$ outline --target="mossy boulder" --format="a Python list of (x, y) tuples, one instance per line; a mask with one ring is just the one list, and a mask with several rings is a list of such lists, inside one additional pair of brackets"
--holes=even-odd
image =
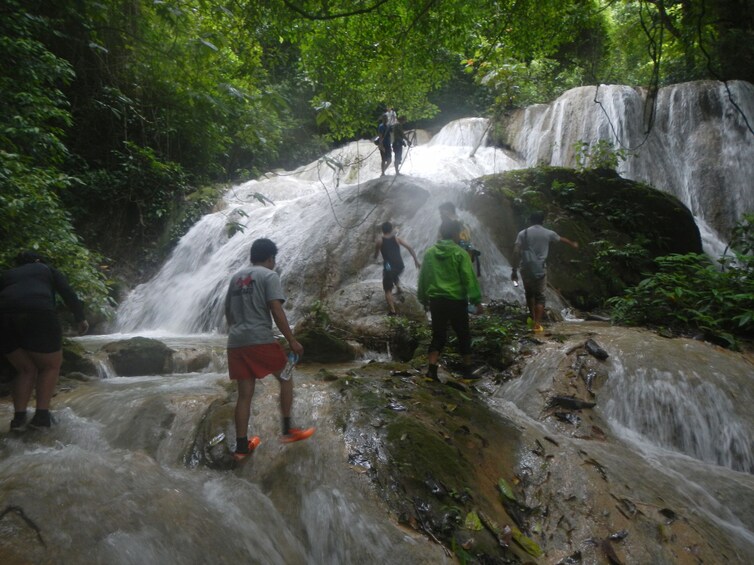
[(120, 376), (134, 376), (173, 373), (173, 357), (174, 351), (159, 340), (141, 337), (135, 337), (130, 339), (107, 344), (103, 349), (116, 373)]
[[(395, 364), (371, 363), (340, 377), (338, 386), (339, 409), (335, 414), (337, 426), (343, 428), (349, 450), (349, 463), (364, 469), (373, 481), (400, 523), (424, 532), (447, 547), (452, 547), (469, 562), (490, 563), (519, 563), (526, 560), (526, 550), (513, 543), (502, 547), (500, 535), (508, 524), (517, 530), (526, 527), (528, 510), (516, 502), (505, 505), (501, 499), (498, 484), (501, 478), (511, 485), (516, 481), (512, 471), (520, 445), (520, 434), (516, 427), (494, 413), (475, 393), (430, 381), (406, 366), (397, 371)], [(478, 516), (477, 527), (469, 526), (468, 515)]]
[(97, 367), (86, 350), (80, 343), (66, 339), (63, 343), (62, 351), (63, 357), (63, 361), (61, 367), (61, 374), (66, 375), (70, 373), (78, 373), (90, 376), (97, 376)]
[(337, 337), (322, 327), (311, 324), (304, 323), (297, 326), (295, 334), (297, 340), (301, 343), (304, 348), (304, 361), (310, 362), (331, 363), (345, 362), (354, 360), (356, 356), (356, 351), (354, 347), (345, 340)]
[(513, 256), (513, 244), (518, 231), (526, 227), (529, 215), (537, 209), (546, 212), (545, 226), (580, 244), (578, 251), (566, 245), (552, 245), (548, 259), (548, 282), (572, 304), (583, 311), (599, 308), (606, 298), (619, 294), (627, 287), (637, 284), (648, 273), (655, 271), (654, 258), (666, 254), (702, 253), (701, 237), (691, 212), (675, 197), (644, 184), (624, 179), (610, 170), (590, 170), (581, 172), (571, 169), (551, 167), (537, 167), (484, 177), (475, 181), (475, 191), (470, 195), (468, 206), (487, 227), (497, 245), (510, 261)]

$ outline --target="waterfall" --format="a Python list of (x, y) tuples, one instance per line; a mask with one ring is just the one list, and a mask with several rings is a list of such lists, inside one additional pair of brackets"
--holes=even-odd
[[(522, 167), (523, 163), (498, 148), (481, 145), (488, 128), (488, 121), (479, 117), (452, 122), (427, 143), (406, 148), (400, 176), (394, 176), (392, 166), (385, 177), (380, 178), (380, 155), (373, 143), (365, 141), (352, 142), (295, 171), (273, 173), (230, 189), (224, 196), (224, 209), (201, 218), (180, 241), (168, 261), (151, 281), (136, 288), (120, 306), (115, 327), (121, 332), (150, 331), (165, 334), (192, 334), (224, 330), (223, 300), (230, 275), (248, 262), (248, 252), (253, 239), (267, 236), (279, 245), (278, 270), (289, 298), (286, 304), (290, 318), (295, 321), (302, 309), (335, 290), (333, 279), (340, 286), (357, 281), (374, 279), (379, 286), (381, 266), (363, 253), (371, 253), (381, 222), (388, 220), (397, 225), (401, 236), (421, 254), (436, 241), (439, 222), (438, 205), (446, 199), (457, 203), (469, 179)], [(459, 217), (471, 227), (476, 246), (485, 254), (481, 284), (494, 292), (509, 275), (509, 264), (472, 215), (460, 209)], [(410, 261), (402, 279), (409, 287), (416, 284), (417, 274)], [(228, 223), (244, 225), (243, 229), (228, 237)]]
[[(624, 86), (581, 87), (568, 91), (550, 105), (534, 105), (514, 115), (508, 129), (516, 154), (484, 145), (489, 125), (487, 119), (473, 118), (453, 121), (427, 142), (406, 148), (400, 176), (394, 176), (392, 166), (385, 177), (380, 177), (380, 156), (374, 143), (364, 140), (350, 143), (295, 171), (277, 171), (230, 189), (224, 196), (224, 208), (201, 219), (180, 241), (170, 258), (153, 280), (136, 288), (120, 306), (115, 326), (121, 332), (154, 331), (164, 334), (189, 334), (224, 331), (223, 302), (227, 281), (232, 273), (248, 262), (247, 252), (253, 239), (266, 236), (279, 244), (278, 269), (289, 298), (285, 308), (294, 322), (313, 301), (322, 299), (347, 283), (380, 278), (379, 267), (364, 254), (382, 221), (389, 220), (398, 226), (400, 235), (421, 253), (434, 242), (438, 224), (437, 205), (445, 200), (458, 202), (470, 179), (542, 163), (574, 167), (576, 142), (606, 139), (631, 152), (618, 171), (625, 177), (645, 182), (675, 195), (694, 212), (708, 254), (721, 256), (724, 246), (718, 234), (728, 232), (743, 212), (754, 210), (754, 139), (732, 101), (747, 115), (754, 115), (754, 86), (743, 82), (729, 83), (730, 97), (723, 83), (701, 82), (666, 87), (659, 92), (653, 125), (647, 136), (644, 132), (644, 100), (640, 91)], [(509, 276), (509, 265), (474, 217), (461, 209), (461, 219), (473, 229), (475, 244), (483, 253), (482, 283), (486, 298), (521, 299), (515, 292), (499, 284)], [(410, 265), (403, 277), (406, 285), (416, 285), (416, 272)], [(229, 226), (241, 226), (230, 238)], [(429, 136), (419, 131), (415, 138), (423, 140)]]
[(625, 178), (643, 182), (674, 195), (695, 214), (707, 253), (718, 257), (724, 249), (718, 238), (729, 236), (733, 227), (744, 213), (754, 211), (754, 115), (754, 85), (740, 81), (726, 83), (707, 81), (672, 85), (659, 90), (650, 129), (645, 128), (645, 93), (627, 86), (605, 85), (576, 88), (568, 91), (551, 104), (533, 106), (516, 112), (508, 128), (508, 143), (523, 157), (528, 167), (543, 163), (558, 166), (574, 167), (576, 163), (575, 144), (583, 141), (592, 145), (599, 140), (608, 140), (615, 148), (628, 150), (628, 157), (617, 170)]

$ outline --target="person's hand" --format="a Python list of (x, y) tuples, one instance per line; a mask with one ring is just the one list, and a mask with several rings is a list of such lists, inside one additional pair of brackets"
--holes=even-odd
[(79, 335), (83, 335), (87, 333), (89, 329), (89, 325), (87, 320), (84, 320), (78, 323), (78, 331)]
[(293, 339), (289, 344), (291, 351), (293, 351), (299, 358), (299, 359), (303, 357), (304, 351), (304, 349), (302, 345), (297, 340)]

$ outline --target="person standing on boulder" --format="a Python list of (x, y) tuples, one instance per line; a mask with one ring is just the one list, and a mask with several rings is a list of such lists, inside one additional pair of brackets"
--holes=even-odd
[(247, 457), (260, 443), (259, 437), (248, 438), (248, 426), (256, 379), (261, 379), (271, 374), (275, 376), (280, 386), (280, 408), (282, 420), (282, 442), (287, 443), (306, 439), (314, 433), (314, 428), (294, 428), (291, 424), (291, 412), (293, 397), (293, 379), (283, 373), (287, 361), (285, 352), (274, 336), (272, 329), (273, 320), (287, 341), (292, 353), (299, 358), (304, 354), (303, 346), (295, 339), (282, 306), (285, 300), (279, 275), (274, 271), (278, 248), (270, 239), (256, 239), (250, 249), (251, 265), (234, 274), (231, 278), (225, 301), (225, 314), (229, 326), (227, 346), (228, 366), (230, 379), (237, 382), (238, 396), (234, 416), (236, 431), (236, 449), (232, 457), (238, 461)]
[(555, 242), (565, 243), (578, 250), (578, 243), (561, 236), (555, 232), (542, 226), (546, 214), (542, 211), (536, 211), (531, 214), (529, 226), (518, 233), (514, 246), (514, 256), (511, 275), (511, 281), (518, 281), (518, 269), (520, 265), (523, 281), (526, 301), (532, 320), (532, 331), (537, 332), (543, 332), (542, 322), (545, 309), (545, 290), (547, 286), (546, 265), (550, 243)]
[(17, 267), (4, 272), (0, 277), (0, 351), (8, 360), (17, 372), (13, 387), (14, 416), (10, 424), (10, 431), (20, 432), (26, 428), (27, 418), (26, 412), (32, 393), (36, 387), (36, 410), (28, 426), (35, 428), (47, 428), (51, 427), (50, 403), (57, 383), (62, 362), (62, 329), (56, 313), (55, 294), (59, 294), (73, 314), (78, 326), (79, 334), (87, 333), (89, 325), (85, 318), (82, 304), (62, 273), (45, 263), (44, 259), (36, 252), (24, 251), (16, 257)]
[(384, 176), (387, 169), (392, 161), (391, 128), (388, 124), (388, 118), (387, 114), (382, 114), (381, 121), (378, 127), (378, 146), (381, 157), (381, 176)]
[(458, 341), (458, 348), (464, 362), (463, 373), (464, 378), (473, 378), (471, 371), (471, 339), (469, 325), (469, 310), (471, 304), (476, 314), (482, 314), (481, 292), (469, 255), (459, 244), (462, 225), (460, 221), (444, 219), (440, 228), (441, 239), (425, 253), (422, 267), (419, 276), (417, 298), (431, 313), (432, 338), (428, 350), (428, 377), (437, 380), (439, 358), (447, 339), (447, 325), (452, 326)]
[(400, 246), (406, 248), (414, 259), (415, 266), (418, 270), (421, 265), (413, 248), (405, 241), (397, 236), (397, 231), (395, 231), (391, 222), (384, 222), (381, 227), (382, 235), (376, 242), (374, 258), (377, 259), (379, 252), (383, 256), (383, 288), (388, 308), (388, 316), (396, 316), (395, 301), (392, 292), (394, 286), (399, 295), (402, 291), (399, 286), (400, 276), (405, 268), (401, 254)]

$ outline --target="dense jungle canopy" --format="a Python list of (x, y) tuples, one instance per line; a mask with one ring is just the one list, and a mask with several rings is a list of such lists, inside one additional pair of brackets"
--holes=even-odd
[(318, 156), (333, 144), (372, 134), (376, 120), (386, 106), (395, 106), (412, 124), (427, 127), (462, 115), (481, 114), (493, 117), (513, 107), (550, 100), (567, 89), (584, 84), (621, 83), (655, 89), (666, 84), (705, 78), (754, 80), (754, 2), (747, 0), (420, 0), (56, 0), (2, 0), (0, 10), (0, 267), (7, 267), (18, 250), (33, 248), (50, 257), (72, 280), (92, 307), (103, 309), (113, 294), (108, 257), (155, 260), (215, 199), (212, 183), (249, 179), (274, 166), (294, 166)]

